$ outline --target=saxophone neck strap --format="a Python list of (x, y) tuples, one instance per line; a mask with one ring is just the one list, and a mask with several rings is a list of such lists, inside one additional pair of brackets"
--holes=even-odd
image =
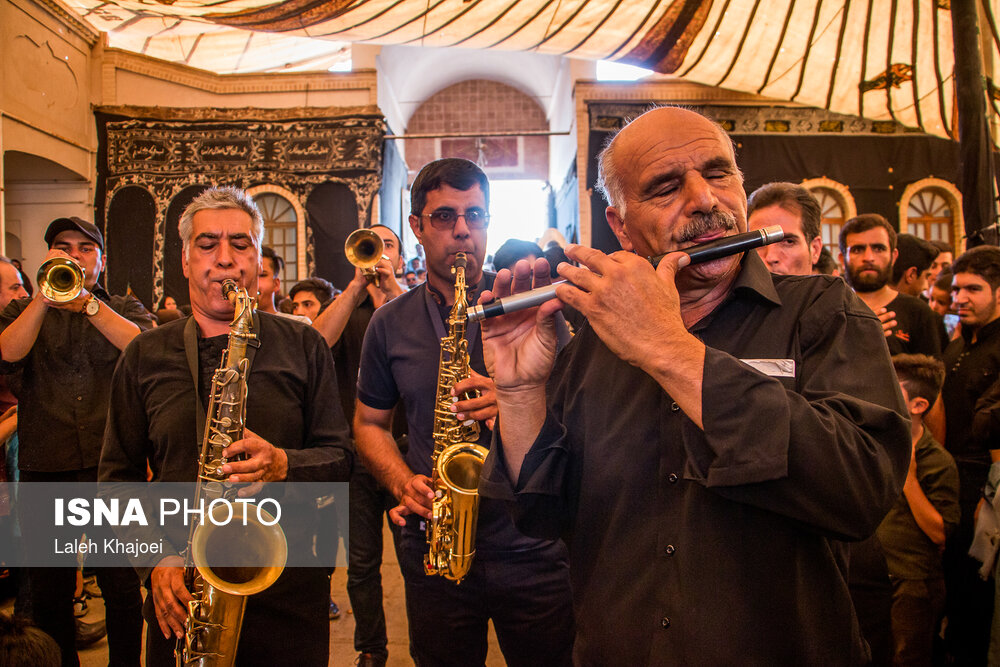
[[(184, 329), (183, 338), (185, 353), (194, 388), (194, 394), (196, 421), (196, 443), (200, 443), (203, 439), (206, 419), (206, 411), (200, 397), (199, 354), (198, 345), (198, 328), (194, 316), (188, 316)], [(256, 309), (253, 313), (253, 332), (256, 336), (249, 341), (246, 351), (247, 375), (248, 380), (255, 355), (261, 344), (261, 334), (260, 319)]]
[[(438, 338), (442, 339), (449, 335), (442, 317), (440, 307), (431, 292), (424, 282), (424, 297), (427, 311), (433, 327)], [(466, 323), (466, 340), (468, 341), (470, 351), (473, 347), (475, 341), (479, 334), (479, 321)], [(475, 288), (468, 290), (467, 295), (474, 293)]]

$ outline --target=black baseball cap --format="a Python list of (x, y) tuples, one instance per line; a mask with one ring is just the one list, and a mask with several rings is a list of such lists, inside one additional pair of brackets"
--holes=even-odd
[(59, 218), (51, 222), (45, 233), (44, 239), (50, 249), (57, 235), (67, 230), (77, 231), (83, 234), (96, 243), (103, 253), (104, 249), (104, 239), (100, 230), (92, 223), (84, 220), (78, 217), (68, 217), (64, 218)]

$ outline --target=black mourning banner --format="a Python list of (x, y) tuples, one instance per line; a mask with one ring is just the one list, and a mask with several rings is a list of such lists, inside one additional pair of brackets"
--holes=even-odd
[[(203, 190), (216, 185), (230, 185), (248, 189), (262, 186), (291, 199), (299, 211), (306, 211), (305, 236), (297, 241), (306, 245), (306, 273), (335, 281), (354, 270), (339, 267), (325, 258), (342, 256), (343, 241), (353, 229), (371, 224), (372, 202), (381, 185), (385, 123), (375, 107), (277, 110), (255, 109), (170, 109), (129, 107), (99, 109), (96, 115), (99, 139), (96, 221), (106, 234), (108, 255), (107, 284), (112, 293), (132, 292), (148, 307), (156, 307), (167, 293), (185, 304), (187, 292), (182, 270), (177, 224), (184, 207)], [(336, 199), (341, 210), (329, 211), (309, 206), (315, 191), (335, 186), (346, 194)]]

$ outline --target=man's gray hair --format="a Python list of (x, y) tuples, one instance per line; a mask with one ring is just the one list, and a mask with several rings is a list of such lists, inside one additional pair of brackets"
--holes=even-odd
[(251, 219), (251, 225), (250, 234), (253, 242), (259, 253), (261, 248), (264, 229), (263, 217), (252, 198), (241, 189), (229, 186), (210, 188), (199, 195), (186, 207), (181, 215), (178, 226), (179, 235), (182, 241), (184, 254), (187, 254), (193, 231), (193, 218), (196, 213), (203, 210), (218, 210), (233, 209), (245, 212)]
[[(617, 130), (609, 136), (598, 156), (598, 175), (595, 188), (605, 199), (608, 204), (616, 209), (620, 218), (624, 218), (626, 213), (625, 182), (621, 169), (614, 159), (614, 145), (617, 138), (632, 122), (646, 113), (661, 108), (677, 108), (692, 111), (702, 116), (712, 124), (723, 138), (729, 143), (735, 156), (735, 143), (723, 126), (713, 119), (708, 117), (696, 110), (682, 105), (651, 105), (639, 115), (625, 118), (622, 127)], [(742, 174), (737, 167), (737, 172), (742, 180)]]

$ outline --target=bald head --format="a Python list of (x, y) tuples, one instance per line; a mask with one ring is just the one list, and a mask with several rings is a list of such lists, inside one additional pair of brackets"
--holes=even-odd
[(624, 215), (627, 209), (625, 188), (628, 184), (623, 170), (634, 159), (653, 147), (652, 143), (660, 137), (669, 138), (674, 135), (701, 128), (715, 135), (728, 149), (730, 159), (735, 165), (735, 155), (732, 140), (719, 124), (698, 113), (678, 107), (659, 107), (646, 112), (631, 121), (611, 137), (598, 157), (599, 172), (596, 187), (608, 203)]

